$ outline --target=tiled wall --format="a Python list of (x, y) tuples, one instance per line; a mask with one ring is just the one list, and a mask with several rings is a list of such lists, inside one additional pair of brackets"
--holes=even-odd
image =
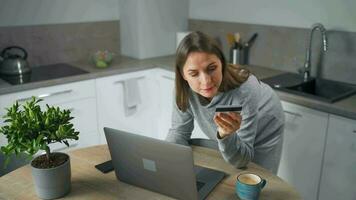
[(20, 46), (27, 50), (28, 54), (28, 63), (33, 67), (41, 65), (52, 64), (62, 62), (69, 62), (81, 60), (89, 60), (92, 53), (98, 50), (108, 50), (118, 54), (120, 53), (120, 25), (118, 20), (113, 21), (79, 23), (59, 24), (28, 26), (6, 27), (0, 27), (0, 50), (4, 49), (5, 47), (15, 45)]
[[(284, 27), (236, 23), (189, 19), (189, 30), (199, 30), (207, 33), (214, 37), (221, 43), (225, 55), (228, 56), (228, 47), (226, 37), (226, 33), (231, 32), (240, 32), (242, 40), (247, 40), (253, 33), (257, 32), (258, 36), (250, 50), (250, 64), (255, 65), (269, 67), (286, 71), (295, 72), (304, 65), (307, 40), (310, 33), (310, 29)], [(327, 30), (329, 43), (327, 52), (323, 56), (319, 56), (321, 39), (320, 33), (316, 31), (313, 39), (312, 60), (312, 75), (317, 75), (326, 78), (356, 84), (356, 33), (339, 31)]]

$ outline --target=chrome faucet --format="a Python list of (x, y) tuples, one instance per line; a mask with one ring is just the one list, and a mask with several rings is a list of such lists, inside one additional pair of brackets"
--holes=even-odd
[(310, 78), (311, 60), (311, 48), (312, 44), (313, 34), (315, 30), (319, 30), (321, 32), (322, 38), (322, 43), (323, 51), (326, 52), (327, 50), (327, 39), (326, 30), (322, 24), (318, 23), (317, 23), (313, 25), (312, 26), (310, 34), (308, 46), (306, 50), (306, 59), (304, 65), (304, 69), (303, 73), (304, 81), (306, 81)]

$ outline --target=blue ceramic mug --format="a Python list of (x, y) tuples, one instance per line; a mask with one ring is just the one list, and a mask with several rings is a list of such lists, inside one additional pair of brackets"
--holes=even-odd
[(255, 174), (249, 173), (244, 173), (246, 174), (242, 174), (237, 177), (236, 188), (236, 192), (238, 196), (241, 200), (258, 200), (259, 196), (259, 195), (261, 191), (267, 183), (266, 180)]

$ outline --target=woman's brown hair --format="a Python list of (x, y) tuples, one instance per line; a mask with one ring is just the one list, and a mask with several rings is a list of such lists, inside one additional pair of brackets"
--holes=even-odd
[(249, 76), (250, 72), (246, 69), (241, 68), (240, 66), (236, 65), (227, 64), (224, 56), (221, 50), (215, 40), (210, 37), (202, 32), (197, 31), (191, 33), (184, 38), (180, 43), (178, 47), (176, 52), (175, 69), (175, 73), (176, 103), (178, 107), (181, 111), (186, 111), (189, 103), (189, 98), (190, 88), (187, 81), (183, 77), (183, 67), (190, 53), (195, 52), (203, 52), (216, 55), (220, 59), (222, 66), (222, 82), (219, 88), (219, 92), (225, 92), (235, 88), (239, 86), (246, 81)]

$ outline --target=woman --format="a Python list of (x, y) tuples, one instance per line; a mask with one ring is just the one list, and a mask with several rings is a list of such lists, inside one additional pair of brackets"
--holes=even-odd
[[(238, 168), (245, 167), (250, 160), (269, 170), (276, 174), (278, 169), (281, 153), (284, 124), (284, 115), (279, 98), (270, 87), (259, 80), (247, 70), (236, 66), (228, 65), (221, 51), (215, 41), (208, 36), (200, 32), (192, 32), (181, 41), (176, 54), (175, 78), (176, 95), (173, 112), (172, 121), (172, 125), (167, 136), (166, 140), (172, 142), (187, 145), (194, 127), (194, 118), (202, 130), (210, 139), (217, 140), (219, 149), (225, 161), (233, 165)], [(222, 113), (215, 113), (215, 107), (218, 105), (231, 105), (242, 106), (241, 115), (234, 112)]]

